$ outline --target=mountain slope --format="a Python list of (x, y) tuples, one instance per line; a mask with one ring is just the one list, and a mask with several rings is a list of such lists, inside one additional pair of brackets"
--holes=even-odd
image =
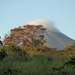
[(55, 48), (60, 49), (62, 49), (71, 44), (74, 43), (74, 40), (73, 40), (65, 35), (59, 32), (55, 32), (48, 30), (47, 30), (44, 35), (45, 35), (45, 38), (47, 42), (45, 45)]
[(38, 19), (40, 20), (35, 20), (27, 24), (33, 25), (37, 25), (41, 24), (42, 25), (46, 28), (47, 28), (45, 32), (44, 33), (44, 34), (46, 41), (45, 45), (51, 47), (59, 49), (64, 49), (64, 47), (65, 47), (73, 43), (74, 43), (75, 40), (72, 39), (65, 35), (61, 32), (54, 26), (52, 21), (45, 19)]

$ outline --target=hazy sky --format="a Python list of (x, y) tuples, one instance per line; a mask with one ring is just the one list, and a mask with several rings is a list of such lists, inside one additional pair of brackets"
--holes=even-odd
[(11, 28), (12, 29), (16, 27), (23, 26), (25, 24), (34, 20), (41, 19), (47, 19), (52, 20), (57, 28), (62, 32), (71, 38), (75, 40), (75, 0), (0, 0), (0, 35), (2, 36), (2, 40), (4, 38), (5, 34), (9, 34)]

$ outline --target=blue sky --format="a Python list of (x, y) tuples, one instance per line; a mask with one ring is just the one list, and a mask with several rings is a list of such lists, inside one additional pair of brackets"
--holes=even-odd
[(2, 36), (2, 40), (4, 38), (5, 34), (9, 34), (11, 28), (12, 29), (16, 27), (23, 26), (25, 24), (34, 20), (41, 19), (48, 19), (53, 21), (55, 25), (61, 32), (65, 34), (71, 38), (75, 40), (75, 0), (0, 0), (0, 35)]

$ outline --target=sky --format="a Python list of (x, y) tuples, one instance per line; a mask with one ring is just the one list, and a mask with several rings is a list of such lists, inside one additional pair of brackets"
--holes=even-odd
[(0, 0), (0, 36), (2, 37), (2, 41), (4, 39), (5, 35), (10, 33), (10, 30), (16, 27), (17, 29), (17, 27), (25, 25), (25, 24), (38, 19), (48, 19), (54, 22), (54, 25), (63, 33), (69, 37), (75, 40), (75, 0)]

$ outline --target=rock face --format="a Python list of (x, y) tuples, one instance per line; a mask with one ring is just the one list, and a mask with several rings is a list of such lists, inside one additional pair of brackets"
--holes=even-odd
[(11, 29), (11, 31), (10, 35), (7, 35), (4, 40), (4, 45), (9, 45), (11, 43), (17, 44), (19, 46), (25, 46), (26, 44), (26, 46), (34, 48), (35, 47), (41, 45), (48, 46), (53, 48), (62, 49), (67, 46), (75, 42), (74, 41), (74, 40), (68, 37), (62, 33), (56, 28), (54, 27), (52, 22), (49, 20), (42, 19), (40, 20), (36, 20), (29, 23), (28, 23), (22, 27), (14, 28), (16, 29)]

